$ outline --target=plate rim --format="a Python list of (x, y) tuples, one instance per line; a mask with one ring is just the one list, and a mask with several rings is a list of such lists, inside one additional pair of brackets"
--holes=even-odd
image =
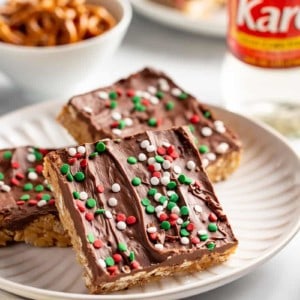
[[(43, 289), (22, 284), (0, 277), (0, 288), (4, 290), (21, 296), (30, 297), (46, 297), (42, 299), (79, 299), (96, 300), (109, 299), (113, 300), (130, 299), (137, 299), (142, 298), (146, 299), (176, 295), (179, 297), (181, 293), (195, 295), (195, 289), (202, 287), (203, 289), (200, 293), (225, 285), (249, 273), (259, 265), (266, 262), (286, 246), (300, 230), (300, 215), (290, 229), (289, 233), (281, 237), (278, 243), (263, 255), (251, 260), (251, 264), (246, 265), (241, 269), (234, 270), (231, 274), (217, 275), (212, 278), (206, 279), (204, 285), (199, 285), (199, 283), (195, 282), (176, 287), (171, 290), (167, 289), (162, 291), (141, 293), (116, 295), (112, 294), (100, 294), (96, 295), (73, 293), (69, 293)], [(206, 104), (218, 113), (223, 113), (231, 115), (236, 118), (241, 118), (276, 138), (289, 151), (288, 155), (292, 155), (300, 170), (300, 160), (295, 150), (291, 148), (286, 139), (274, 129), (260, 121), (227, 110), (216, 105)], [(0, 116), (0, 123), (6, 122), (9, 119), (17, 118), (20, 114), (24, 115), (26, 112), (36, 110), (46, 110), (50, 107), (54, 108), (67, 102), (65, 99), (61, 99), (42, 102), (23, 107)]]

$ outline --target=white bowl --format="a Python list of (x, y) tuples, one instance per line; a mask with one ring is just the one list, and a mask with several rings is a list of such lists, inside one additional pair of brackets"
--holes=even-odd
[(108, 72), (109, 68), (105, 68), (109, 60), (120, 44), (128, 28), (132, 15), (132, 11), (131, 6), (128, 0), (88, 0), (88, 2), (101, 5), (107, 8), (116, 19), (118, 23), (115, 27), (100, 36), (69, 45), (65, 45), (52, 47), (30, 47), (13, 45), (0, 42), (0, 70), (12, 80), (14, 84), (22, 90), (25, 98), (38, 99), (42, 100), (48, 98), (62, 96), (68, 97), (76, 93), (79, 93), (94, 88), (101, 83), (101, 78)]

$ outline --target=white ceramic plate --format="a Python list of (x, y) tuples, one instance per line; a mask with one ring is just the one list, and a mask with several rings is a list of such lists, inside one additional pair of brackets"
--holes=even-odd
[(221, 37), (225, 37), (226, 33), (226, 9), (222, 8), (216, 10), (212, 12), (201, 17), (196, 18), (190, 17), (174, 9), (166, 7), (148, 0), (131, 0), (131, 2), (136, 11), (144, 16), (149, 18), (159, 23), (178, 29), (184, 30), (190, 32), (212, 36)]
[[(242, 139), (244, 146), (244, 152), (241, 167), (226, 181), (216, 185), (217, 193), (232, 224), (235, 233), (240, 242), (237, 252), (224, 264), (204, 271), (188, 275), (179, 275), (137, 288), (108, 295), (88, 295), (81, 279), (81, 268), (75, 261), (75, 255), (72, 249), (62, 249), (54, 248), (42, 249), (31, 247), (21, 244), (0, 249), (0, 288), (23, 296), (41, 300), (46, 299), (123, 299), (175, 299), (201, 293), (225, 284), (234, 280), (246, 274), (270, 258), (287, 244), (300, 227), (300, 162), (296, 155), (282, 139), (277, 134), (263, 126), (238, 115), (219, 109), (215, 108), (219, 116), (236, 129)], [(55, 123), (54, 118), (62, 103), (58, 102), (48, 102), (23, 109), (0, 118), (0, 147), (34, 144), (45, 147), (64, 146), (74, 142), (63, 129)]]

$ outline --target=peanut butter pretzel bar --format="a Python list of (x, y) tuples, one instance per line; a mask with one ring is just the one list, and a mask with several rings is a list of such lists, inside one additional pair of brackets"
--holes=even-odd
[(58, 199), (56, 203), (63, 225), (69, 232), (78, 260), (84, 269), (84, 280), (91, 293), (101, 293), (119, 290), (171, 275), (177, 272), (186, 271), (192, 272), (201, 270), (225, 261), (237, 246), (237, 241), (206, 174), (201, 164), (199, 152), (192, 142), (188, 129), (180, 128), (162, 131), (148, 131), (134, 136), (116, 140), (103, 140), (93, 144), (85, 144), (80, 147), (81, 155), (74, 159), (77, 154), (75, 148), (64, 149), (49, 153), (45, 159), (44, 175), (52, 185)]

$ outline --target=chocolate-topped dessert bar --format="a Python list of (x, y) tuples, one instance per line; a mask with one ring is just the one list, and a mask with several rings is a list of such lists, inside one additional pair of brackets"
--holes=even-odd
[(56, 203), (63, 224), (70, 234), (73, 246), (77, 253), (78, 261), (84, 266), (84, 279), (91, 293), (100, 293), (123, 289), (182, 271), (197, 271), (225, 261), (237, 246), (237, 241), (206, 174), (202, 167), (199, 152), (192, 142), (188, 129), (180, 128), (162, 131), (149, 131), (119, 140), (103, 140), (93, 144), (80, 145), (80, 153), (84, 153), (80, 158), (73, 160), (76, 150), (72, 148), (59, 150), (48, 154), (45, 159), (44, 174), (53, 187), (58, 199)]
[(79, 143), (92, 142), (105, 138), (123, 138), (147, 130), (159, 130), (179, 126), (188, 125), (195, 138), (195, 142), (202, 158), (202, 162), (207, 171), (211, 181), (218, 181), (224, 179), (234, 171), (239, 164), (241, 148), (239, 140), (223, 122), (215, 117), (210, 109), (197, 101), (194, 97), (181, 89), (168, 77), (164, 73), (148, 68), (141, 71), (117, 82), (111, 86), (103, 88), (81, 95), (73, 97), (63, 109), (58, 117), (59, 121)]
[(50, 186), (45, 179), (42, 173), (43, 167), (43, 157), (49, 151), (33, 147), (19, 147), (17, 148), (0, 150), (0, 245), (5, 245), (12, 242), (19, 242), (23, 241), (36, 246), (66, 246), (70, 245), (70, 240), (60, 223), (53, 194)]

